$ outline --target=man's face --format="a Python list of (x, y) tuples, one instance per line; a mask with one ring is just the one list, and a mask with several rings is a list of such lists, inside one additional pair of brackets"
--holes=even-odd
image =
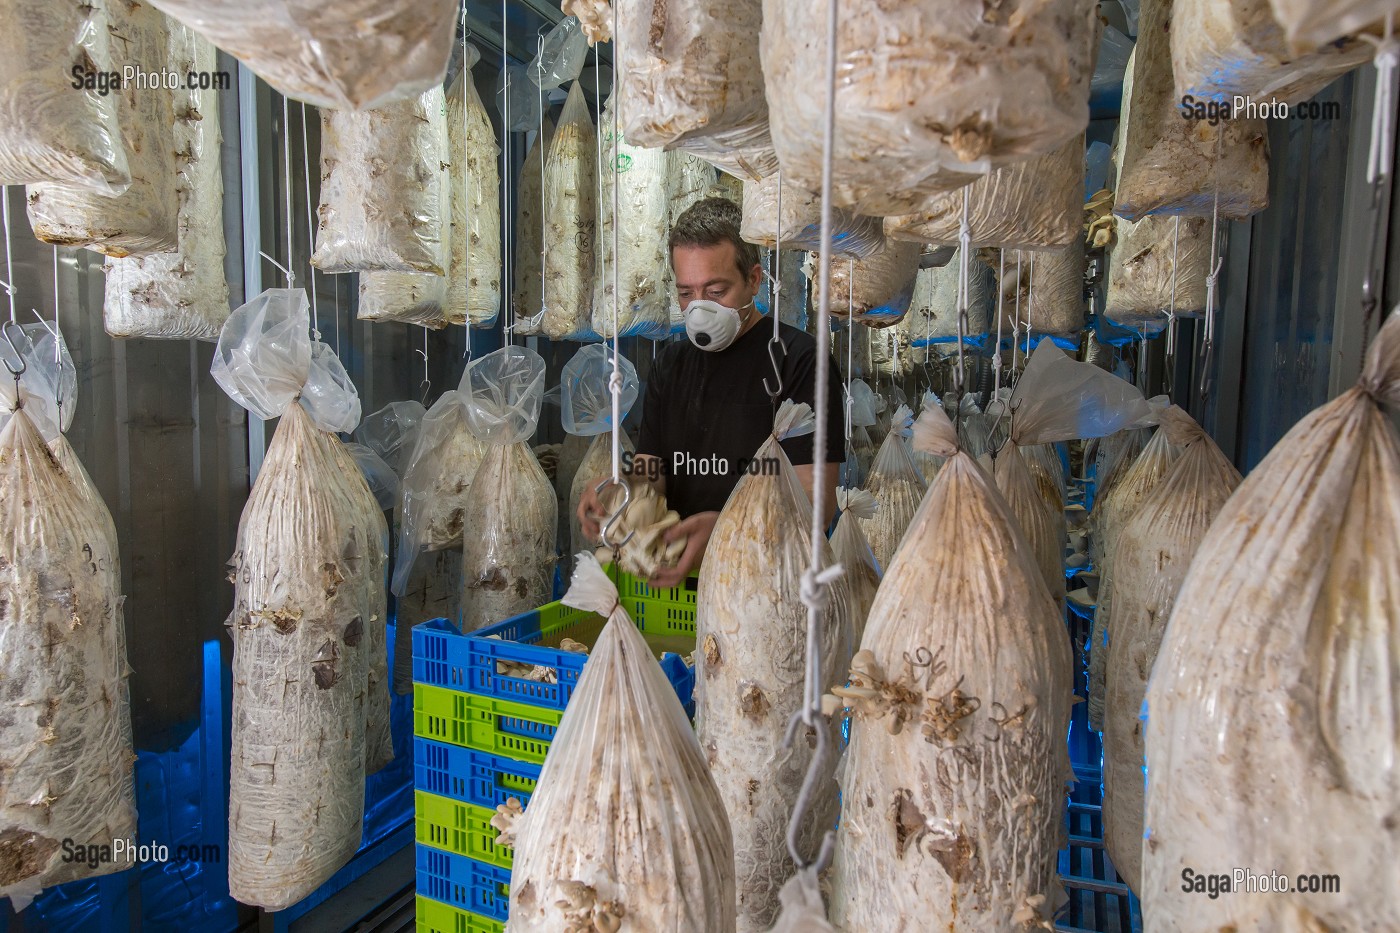
[(739, 271), (735, 245), (728, 241), (712, 246), (678, 246), (672, 250), (672, 260), (680, 306), (684, 309), (694, 300), (709, 300), (742, 312), (756, 296), (761, 275), (761, 268), (755, 265), (747, 277)]

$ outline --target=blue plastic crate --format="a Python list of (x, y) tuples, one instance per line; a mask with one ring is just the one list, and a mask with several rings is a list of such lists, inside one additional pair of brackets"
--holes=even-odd
[[(603, 621), (597, 616), (556, 602), (465, 635), (444, 619), (422, 623), (412, 630), (414, 682), (554, 710), (565, 709), (588, 657), (538, 644), (547, 637), (556, 640), (565, 636), (596, 635)], [(646, 638), (694, 639), (694, 589), (687, 585), (659, 592), (641, 581), (626, 579), (619, 588), (634, 621)], [(693, 705), (694, 671), (677, 654), (667, 652), (658, 662), (685, 707)], [(546, 683), (498, 673), (498, 663), (506, 661), (553, 669), (556, 683)]]
[(468, 748), (416, 737), (414, 741), (415, 787), (420, 790), (493, 810), (512, 796), (526, 805), (540, 774), (541, 766), (523, 761), (501, 757)]
[(510, 871), (448, 852), (419, 844), (416, 848), (417, 893), (480, 916), (504, 922), (508, 914)]

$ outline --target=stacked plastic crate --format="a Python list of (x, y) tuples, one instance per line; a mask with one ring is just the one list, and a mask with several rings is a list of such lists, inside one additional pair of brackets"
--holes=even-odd
[[(502, 933), (507, 914), (512, 849), (496, 844), (497, 830), (489, 824), (498, 807), (514, 796), (526, 807), (555, 732), (587, 658), (559, 646), (565, 637), (591, 646), (605, 620), (556, 602), (464, 636), (445, 620), (432, 620), (413, 629), (416, 842), (418, 933)], [(620, 595), (634, 621), (657, 653), (662, 669), (693, 716), (694, 669), (675, 651), (693, 652), (695, 633), (695, 578), (674, 589), (657, 590), (625, 574), (615, 573)]]

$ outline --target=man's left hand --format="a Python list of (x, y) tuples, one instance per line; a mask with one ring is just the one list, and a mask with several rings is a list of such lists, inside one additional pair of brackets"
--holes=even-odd
[(660, 589), (674, 587), (681, 584), (702, 559), (719, 513), (714, 510), (695, 514), (683, 520), (666, 531), (664, 538), (668, 543), (686, 536), (687, 543), (676, 567), (658, 570), (648, 582), (652, 586)]

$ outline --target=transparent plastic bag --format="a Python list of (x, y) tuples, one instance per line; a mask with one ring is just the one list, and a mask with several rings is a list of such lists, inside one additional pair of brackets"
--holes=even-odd
[(737, 180), (760, 180), (777, 173), (779, 165), (766, 122), (761, 125), (748, 126), (682, 141), (677, 146), (697, 156), (720, 170), (722, 177), (727, 175)]
[(1311, 51), (1368, 29), (1374, 30), (1384, 19), (1386, 14), (1395, 12), (1395, 4), (1390, 0), (1269, 0), (1279, 24), (1285, 29), (1291, 49)]
[(1077, 361), (1048, 341), (1042, 341), (1032, 353), (1012, 395), (1011, 408), (1017, 413), (1012, 440), (1023, 446), (1106, 436), (1150, 414), (1151, 406), (1135, 386), (1091, 364)]
[[(1134, 41), (1111, 25), (1104, 25), (1098, 55), (1091, 83), (1091, 96), (1095, 97), (1120, 93), (1128, 62), (1134, 46)], [(1098, 190), (1099, 185), (1091, 190)]]
[[(117, 194), (89, 187), (37, 182), (27, 186), (26, 209), (34, 235), (43, 242), (69, 246), (83, 246), (113, 257), (171, 252), (178, 246), (178, 211), (174, 95), (167, 90), (141, 87), (136, 79), (111, 90), (130, 175), (130, 185)], [(107, 38), (114, 69), (129, 62), (148, 72), (171, 66), (171, 34), (167, 19), (150, 5), (132, 0), (128, 2), (105, 4)], [(69, 82), (62, 94), (82, 96)], [(29, 110), (39, 102), (14, 101), (16, 105)]]
[[(608, 340), (613, 336), (614, 277), (621, 292), (616, 311), (620, 336), (658, 339), (669, 334), (669, 289), (665, 286), (671, 274), (668, 244), (670, 204), (668, 181), (669, 156), (661, 150), (635, 147), (624, 138), (613, 139), (614, 98), (609, 98), (600, 127), (605, 164), (601, 174), (601, 194), (592, 303), (592, 330)], [(618, 184), (617, 201), (618, 217), (614, 217), (613, 180)], [(617, 230), (617, 254), (614, 253), (614, 225)], [(615, 155), (616, 173), (609, 167)]]
[(927, 487), (922, 477), (914, 466), (906, 439), (910, 436), (913, 418), (909, 407), (901, 405), (893, 416), (891, 429), (881, 443), (864, 488), (876, 501), (878, 507), (870, 518), (859, 520), (879, 567), (888, 567), (923, 497)]
[[(74, 364), (60, 331), (56, 338), (50, 328), (57, 330), (56, 322), (37, 323), (6, 328), (9, 337), (13, 339), (25, 368), (17, 385), (7, 369), (0, 369), (0, 428), (7, 421), (12, 411), (23, 407), (35, 428), (48, 443), (70, 428), (76, 408), (77, 379)], [(0, 342), (0, 357), (12, 364), (16, 364), (8, 342)], [(54, 346), (55, 339), (59, 345), (57, 362)]]
[(93, 89), (74, 89), (74, 72), (106, 75), (114, 70), (105, 7), (75, 0), (15, 0), (0, 7), (0, 107), (8, 116), (0, 141), (0, 185), (16, 185), (46, 182), (88, 188), (111, 197), (126, 191), (132, 180), (118, 119), (116, 98)]
[(586, 61), (590, 38), (585, 33), (578, 17), (569, 15), (554, 26), (544, 37), (539, 51), (530, 63), (529, 72), (531, 82), (541, 90), (548, 91), (578, 79)]
[(473, 434), (488, 444), (499, 445), (521, 442), (531, 438), (538, 421), (544, 393), (545, 362), (536, 352), (523, 347), (509, 346), (479, 358), (468, 365), (459, 387), (466, 407), (467, 422)]
[[(876, 217), (917, 211), (929, 198), (960, 187), (999, 165), (1053, 151), (1083, 131), (1088, 119), (1088, 92), (1097, 45), (1097, 6), (1078, 0), (1055, 0), (1038, 4), (1018, 3), (987, 15), (979, 3), (892, 4), (878, 0), (856, 0), (843, 5), (840, 22), (832, 203)], [(765, 0), (761, 43), (773, 141), (788, 181), (807, 190), (821, 190), (824, 95), (814, 78), (825, 74), (827, 50), (824, 23), (808, 0)]]
[(298, 399), (321, 431), (352, 431), (361, 418), (358, 395), (343, 367), (328, 346), (310, 339), (309, 303), (302, 289), (268, 289), (232, 313), (220, 333), (210, 372), (215, 380), (233, 400), (263, 421), (279, 417)]
[[(571, 434), (590, 436), (609, 432), (612, 427), (612, 402), (609, 383), (613, 370), (613, 349), (604, 343), (582, 347), (564, 367), (560, 379), (562, 404), (561, 417), (564, 429)], [(639, 383), (635, 366), (624, 356), (617, 361), (622, 381), (620, 401), (621, 417), (625, 418), (638, 397)]]
[[(229, 294), (224, 271), (223, 183), (220, 160), (219, 91), (212, 89), (177, 92), (174, 115), (177, 209), (177, 252), (107, 260), (105, 268), (104, 328), (113, 337), (215, 340), (230, 311)], [(170, 22), (171, 68), (179, 75), (210, 72), (217, 66), (217, 49), (188, 27)]]
[[(917, 347), (938, 343), (956, 343), (958, 334), (959, 302), (958, 288), (959, 276), (959, 259), (955, 252), (954, 258), (945, 266), (919, 269), (909, 311), (906, 319), (911, 345)], [(995, 300), (996, 280), (993, 271), (983, 263), (973, 261), (968, 263), (968, 318), (964, 337), (976, 341), (990, 333)]]
[(1077, 134), (1066, 143), (1050, 153), (1000, 167), (961, 189), (933, 198), (909, 214), (884, 219), (884, 234), (896, 239), (947, 246), (959, 246), (964, 190), (968, 199), (969, 228), (972, 246), (1029, 249), (1066, 247), (1082, 236), (1083, 206), (1080, 191), (1084, 167), (1084, 140)]
[[(1231, 102), (1236, 94), (1258, 101), (1275, 101), (1292, 104), (1307, 100), (1340, 75), (1369, 61), (1376, 50), (1369, 44), (1342, 31), (1317, 48), (1300, 54), (1285, 36), (1275, 13), (1287, 3), (1271, 3), (1254, 0), (1178, 0), (1173, 7), (1170, 48), (1175, 91), (1178, 99), (1188, 95), (1200, 100)], [(1373, 20), (1356, 22), (1360, 29), (1379, 19), (1379, 15)]]
[(766, 135), (767, 109), (764, 80), (759, 59), (759, 32), (762, 19), (762, 0), (670, 0), (663, 6), (648, 0), (616, 0), (620, 34), (616, 39), (627, 67), (620, 77), (619, 90), (623, 133), (636, 145), (669, 149), (678, 143), (703, 158), (707, 152), (694, 150), (693, 145), (722, 133), (726, 136), (708, 151), (720, 156)]
[[(887, 327), (898, 323), (909, 309), (919, 268), (920, 246), (914, 243), (887, 241), (882, 249), (863, 259), (842, 258), (832, 260), (830, 272), (830, 310), (833, 317), (842, 317), (874, 327)], [(810, 252), (803, 272), (814, 285), (818, 280), (818, 254)]]
[(401, 477), (405, 475), (415, 447), (422, 422), (427, 413), (424, 406), (416, 401), (399, 401), (390, 403), (377, 411), (366, 416), (354, 433), (354, 439), (374, 451)]
[(513, 230), (517, 245), (513, 267), (514, 289), (512, 300), (516, 324), (513, 332), (518, 335), (537, 335), (542, 320), (544, 231), (545, 205), (543, 195), (543, 171), (554, 130), (553, 121), (545, 120), (542, 134), (538, 132), (527, 153), (519, 177), (516, 220)]
[(1174, 213), (1211, 216), (1217, 197), (1220, 217), (1239, 220), (1264, 209), (1268, 203), (1268, 139), (1263, 119), (1225, 119), (1212, 126), (1206, 120), (1185, 120), (1175, 89), (1169, 45), (1171, 0), (1148, 0), (1142, 11), (1142, 30), (1125, 76), (1115, 161), (1117, 168), (1114, 214), (1134, 221), (1152, 213)]
[[(742, 236), (746, 241), (772, 249), (776, 244), (780, 228), (782, 236), (782, 248), (815, 251), (821, 246), (821, 219), (820, 198), (788, 183), (782, 184), (782, 217), (778, 217), (778, 198), (779, 176), (774, 175), (757, 181), (744, 181)], [(832, 256), (864, 258), (884, 247), (881, 219), (856, 215), (839, 208), (832, 211)]]
[(454, 0), (354, 0), (328, 5), (316, 0), (151, 0), (156, 7), (192, 27), (245, 64), (280, 93), (325, 110), (367, 110), (410, 99), (442, 83), (454, 42), (458, 8)]
[(569, 93), (551, 143), (543, 179), (545, 198), (544, 231), (544, 262), (545, 278), (541, 332), (553, 340), (583, 340), (593, 336), (591, 321), (597, 210), (595, 131), (579, 84), (575, 82)]
[(445, 314), (448, 290), (447, 278), (441, 275), (421, 273), (385, 271), (366, 271), (359, 274), (357, 319), (364, 321), (413, 324), (429, 329), (438, 330), (448, 325)]
[(1020, 447), (1013, 443), (1004, 447), (994, 461), (994, 474), (997, 484), (1028, 542), (1051, 596), (1062, 607), (1065, 599), (1064, 552), (1067, 530), (1063, 508), (1051, 502), (1043, 495)]
[(397, 506), (401, 490), (401, 482), (389, 464), (377, 453), (366, 445), (358, 443), (348, 443), (344, 445), (346, 451), (353, 459), (360, 470), (376, 502), (382, 511), (391, 511)]
[(734, 847), (725, 806), (696, 735), (678, 699), (638, 629), (619, 602), (616, 588), (591, 554), (582, 554), (564, 603), (608, 620), (590, 653), (555, 736), (538, 785), (523, 816), (518, 818), (508, 926), (511, 930), (617, 929), (619, 921), (635, 929), (734, 932), (736, 911)]
[[(529, 77), (530, 68), (527, 63), (508, 66), (507, 75), (497, 75), (495, 90), (495, 106), (504, 123), (508, 122), (513, 132), (526, 132), (539, 130), (542, 110), (541, 91)], [(504, 93), (503, 81), (509, 80), (509, 94)]]
[(1003, 329), (1008, 335), (1019, 323), (1023, 330), (1027, 325), (1034, 334), (1073, 335), (1084, 329), (1086, 314), (1084, 297), (1085, 253), (1083, 241), (1077, 240), (1074, 244), (1061, 250), (1045, 251), (1007, 250), (1000, 254), (991, 251), (983, 252), (983, 260), (998, 274)]
[(850, 414), (850, 422), (853, 427), (868, 427), (875, 424), (877, 419), (876, 405), (877, 401), (873, 389), (862, 379), (852, 379), (849, 385), (848, 406)]
[(1210, 218), (1150, 215), (1136, 222), (1117, 219), (1115, 241), (1111, 251), (1104, 314), (1115, 323), (1133, 325), (1143, 322), (1162, 322), (1169, 308), (1174, 308), (1177, 316), (1193, 316), (1204, 312), (1206, 300), (1206, 279), (1210, 271)]
[(872, 519), (880, 506), (874, 497), (864, 490), (842, 487), (837, 489), (837, 504), (842, 512), (830, 539), (834, 558), (845, 568), (845, 574), (851, 582), (852, 600), (853, 642), (843, 653), (852, 655), (864, 632), (870, 608), (883, 573), (861, 528), (861, 521)]
[(450, 193), (445, 100), (442, 89), (436, 86), (415, 97), (368, 111), (326, 110), (321, 112), (321, 182), (316, 248), (310, 262), (322, 272), (383, 271), (414, 272), (445, 275), (447, 258), (443, 234)]
[(835, 928), (828, 922), (816, 872), (813, 866), (799, 871), (785, 883), (779, 894), (783, 910), (769, 933), (836, 933)]
[(446, 95), (450, 172), (450, 194), (449, 271), (446, 310), (447, 323), (484, 328), (495, 325), (501, 305), (501, 255), (499, 154), (494, 129), (467, 70), (456, 79)]

